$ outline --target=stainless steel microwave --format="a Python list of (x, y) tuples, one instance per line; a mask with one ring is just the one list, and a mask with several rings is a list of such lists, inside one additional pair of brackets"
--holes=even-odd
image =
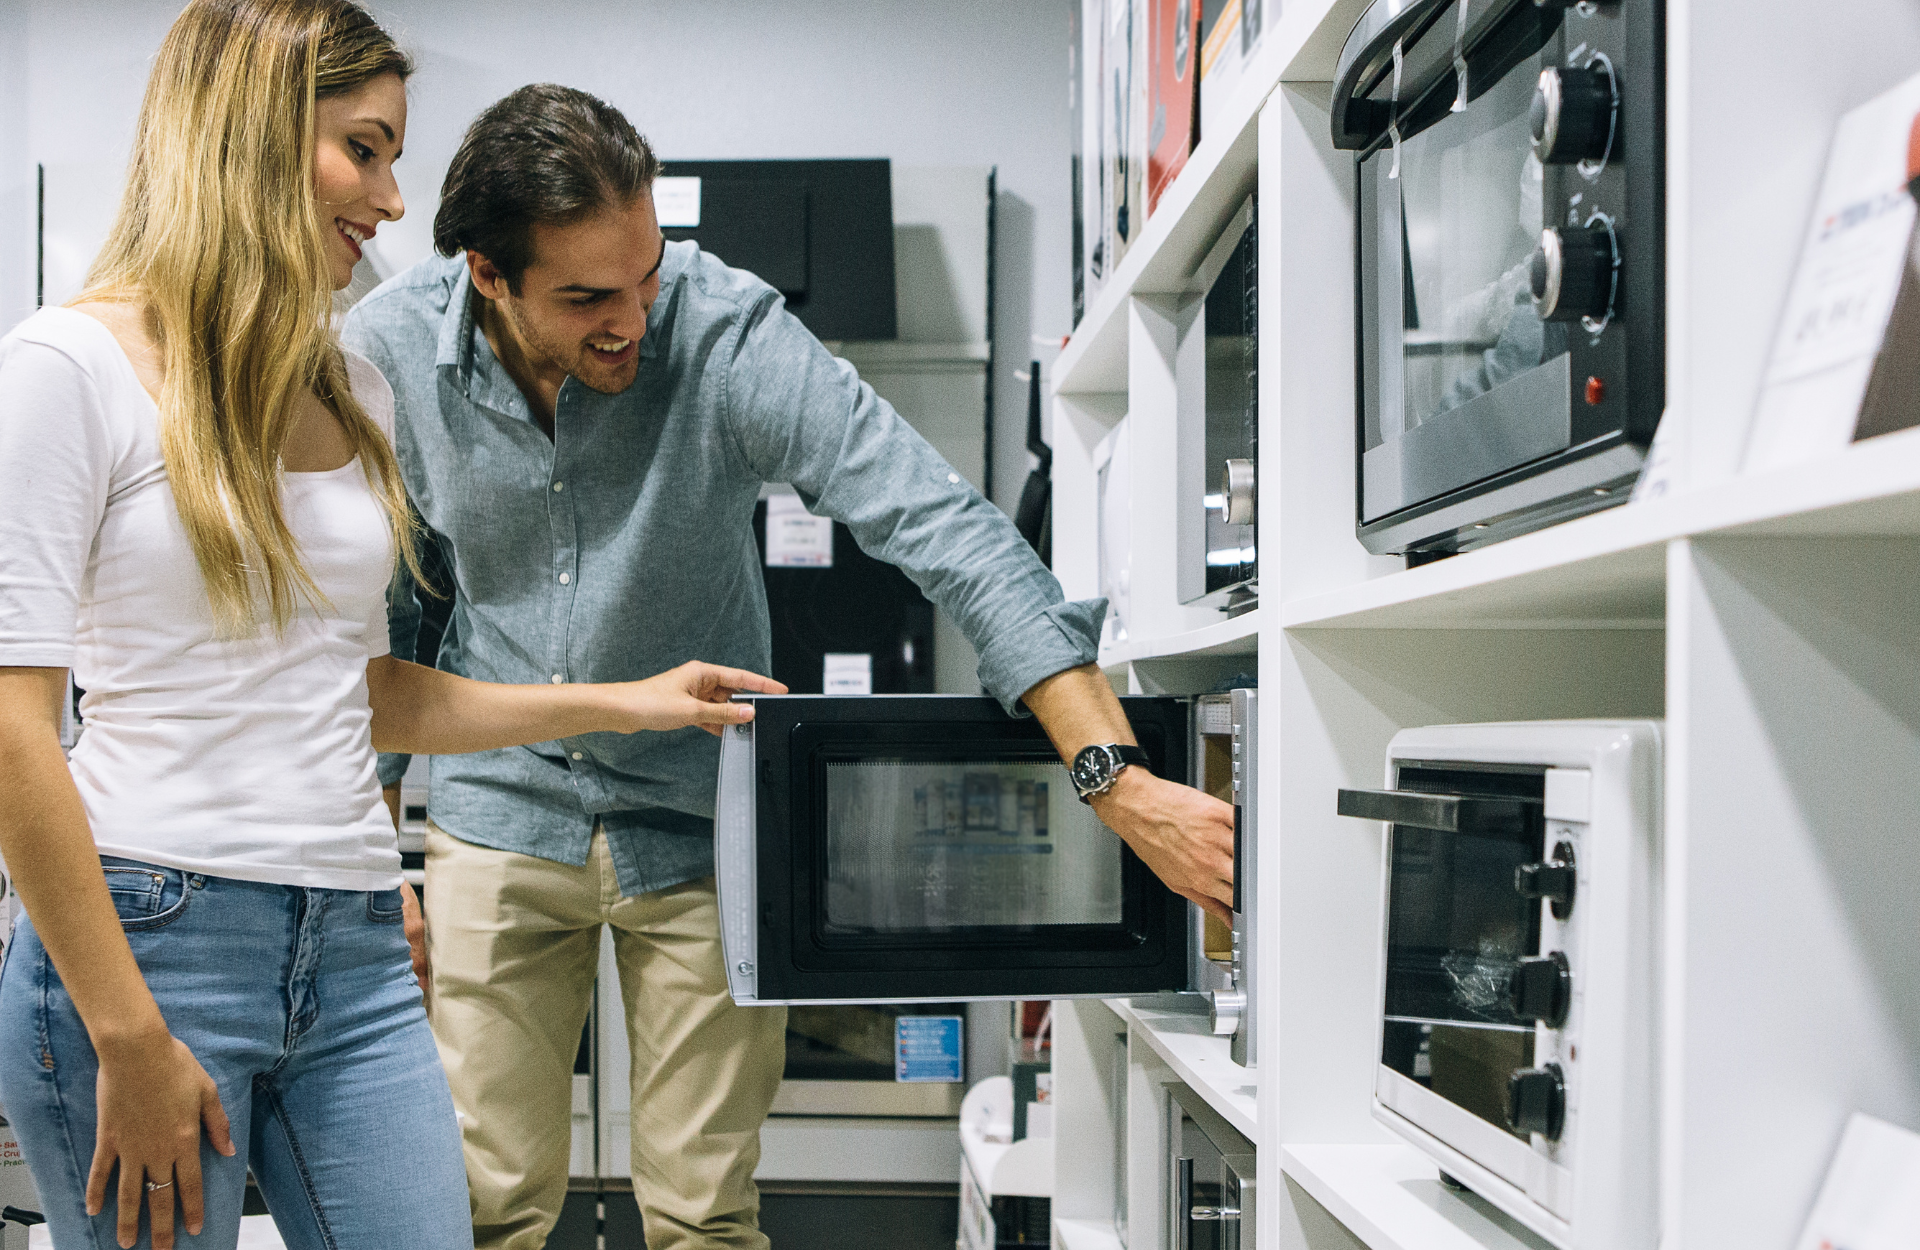
[[(730, 991), (739, 1003), (921, 1002), (1013, 998), (1126, 997), (1172, 992), (1203, 1012), (1218, 989), (1223, 1033), (1252, 1017), (1232, 994), (1246, 962), (1206, 960), (1199, 910), (1167, 889), (1075, 793), (1064, 765), (1037, 720), (1009, 717), (992, 699), (966, 696), (796, 696), (754, 697), (755, 720), (725, 731), (716, 807), (717, 878)], [(1120, 700), (1155, 775), (1195, 784), (1195, 708), (1192, 699), (1135, 696)], [(1253, 823), (1242, 819), (1241, 848), (1252, 842)], [(1251, 802), (1249, 767), (1241, 775), (1243, 802)], [(1233, 759), (1231, 709), (1224, 753)]]
[(1177, 592), (1181, 602), (1211, 606), (1235, 616), (1257, 605), (1258, 571), (1256, 543), (1259, 404), (1258, 353), (1258, 198), (1245, 200), (1196, 272), (1195, 284), (1206, 293), (1192, 312), (1198, 322), (1177, 359)]
[(1653, 1250), (1658, 1241), (1656, 1046), (1658, 997), (1656, 865), (1660, 851), (1661, 727), (1657, 722), (1568, 722), (1444, 726), (1403, 731), (1389, 745), (1385, 791), (1341, 791), (1341, 814), (1387, 822), (1374, 1116), (1433, 1158), (1446, 1175), (1487, 1199), (1563, 1250)]
[(1367, 549), (1420, 561), (1473, 548), (1627, 500), (1664, 407), (1664, 3), (1660, 0), (1377, 0), (1362, 15), (1338, 59), (1332, 105), (1333, 144), (1357, 154), (1358, 535)]

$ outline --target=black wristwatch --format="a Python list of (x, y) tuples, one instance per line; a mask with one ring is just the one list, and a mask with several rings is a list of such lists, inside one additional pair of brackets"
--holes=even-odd
[(1070, 777), (1082, 802), (1089, 803), (1090, 799), (1111, 789), (1120, 773), (1129, 766), (1146, 767), (1150, 761), (1146, 752), (1138, 746), (1116, 744), (1088, 745), (1076, 755), (1070, 768)]

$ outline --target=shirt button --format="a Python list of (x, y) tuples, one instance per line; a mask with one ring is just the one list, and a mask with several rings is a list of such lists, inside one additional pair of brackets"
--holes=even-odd
[(551, 676), (551, 684), (563, 684), (564, 680), (563, 674), (556, 673)]
[(551, 489), (556, 493), (562, 492), (565, 486), (565, 482), (554, 482)]
[(949, 484), (957, 484), (960, 480), (957, 474), (949, 472), (947, 479)]
[(564, 572), (559, 575), (559, 582), (563, 585), (570, 584), (571, 579), (569, 573)]
[(581, 760), (585, 757), (582, 752), (576, 751), (571, 754), (571, 758), (576, 761)]

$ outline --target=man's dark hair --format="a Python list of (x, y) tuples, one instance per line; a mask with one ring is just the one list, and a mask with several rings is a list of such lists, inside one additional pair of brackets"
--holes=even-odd
[(610, 206), (624, 207), (649, 189), (661, 165), (647, 142), (617, 109), (586, 92), (552, 84), (531, 84), (515, 91), (485, 109), (469, 127), (447, 173), (434, 226), (434, 247), (445, 256), (471, 249), (497, 267), (516, 296), (523, 273), (532, 260), (532, 224), (567, 226)]

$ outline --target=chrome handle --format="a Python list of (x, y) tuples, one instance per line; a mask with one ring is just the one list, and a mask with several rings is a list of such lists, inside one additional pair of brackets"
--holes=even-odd
[(1254, 461), (1245, 459), (1230, 459), (1225, 462), (1220, 487), (1221, 501), (1220, 510), (1222, 522), (1231, 525), (1253, 525), (1256, 517), (1256, 473)]
[(1189, 1220), (1197, 1222), (1239, 1222), (1242, 1213), (1239, 1207), (1218, 1207), (1192, 1206), (1189, 1210)]
[(1446, 832), (1518, 832), (1543, 813), (1543, 802), (1531, 799), (1435, 794), (1413, 792), (1340, 789), (1338, 793), (1338, 815)]
[[(1175, 1159), (1175, 1212), (1190, 1212), (1193, 1206), (1194, 1160), (1188, 1156)], [(1192, 1235), (1191, 1218), (1186, 1219), (1174, 1218), (1174, 1250), (1192, 1250)]]

